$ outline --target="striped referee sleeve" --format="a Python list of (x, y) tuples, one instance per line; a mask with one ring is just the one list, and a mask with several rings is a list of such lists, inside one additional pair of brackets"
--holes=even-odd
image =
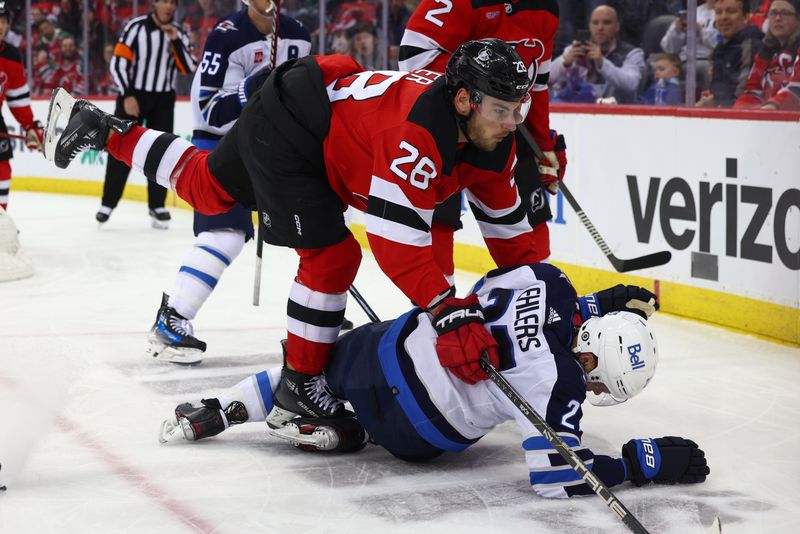
[(143, 24), (146, 16), (142, 16), (130, 20), (125, 26), (115, 47), (109, 67), (113, 78), (120, 90), (122, 95), (128, 95), (131, 91), (130, 70), (133, 64), (137, 47), (136, 42), (137, 35)]
[(196, 65), (196, 61), (190, 51), (191, 47), (188, 35), (182, 29), (178, 28), (178, 38), (171, 41), (172, 52), (176, 67), (182, 75), (187, 75), (195, 71)]

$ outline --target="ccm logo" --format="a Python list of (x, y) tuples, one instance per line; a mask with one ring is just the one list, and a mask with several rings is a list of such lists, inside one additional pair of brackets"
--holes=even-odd
[(639, 369), (644, 367), (646, 362), (642, 359), (640, 359), (639, 355), (641, 351), (641, 344), (635, 344), (627, 347), (627, 351), (628, 351), (633, 370)]
[(477, 318), (483, 320), (484, 316), (481, 310), (476, 310), (460, 309), (454, 311), (441, 319), (437, 323), (437, 327), (443, 328), (450, 323), (452, 323), (460, 319), (468, 319)]

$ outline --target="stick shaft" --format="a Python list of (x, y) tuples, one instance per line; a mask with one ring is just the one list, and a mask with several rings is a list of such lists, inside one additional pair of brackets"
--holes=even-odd
[[(253, 305), (258, 306), (260, 302), (260, 291), (262, 266), (263, 244), (264, 240), (262, 216), (260, 212), (257, 212), (258, 217), (257, 243), (254, 282)], [(275, 14), (273, 18), (272, 44), (270, 58), (270, 70), (274, 70), (277, 65), (278, 31), (281, 4), (279, 0), (275, 0)]]
[(488, 360), (485, 356), (480, 362), (481, 367), (498, 387), (515, 405), (521, 412), (548, 441), (551, 445), (569, 464), (581, 477), (584, 481), (617, 515), (630, 530), (637, 534), (647, 534), (647, 530), (588, 467), (534, 409), (499, 372)]
[[(521, 412), (548, 441), (551, 445), (556, 450), (595, 492), (617, 515), (630, 530), (636, 534), (649, 534), (645, 528), (588, 467), (523, 397), (515, 389), (488, 360), (485, 351), (484, 356), (480, 361), (481, 367), (495, 384), (515, 405)], [(372, 322), (379, 322), (378, 317), (357, 289), (351, 285), (349, 291), (369, 317)]]
[[(668, 263), (671, 258), (671, 252), (664, 251), (630, 259), (617, 258), (600, 233), (593, 224), (565, 183), (562, 180), (559, 184), (559, 189), (595, 242), (612, 265), (619, 272), (625, 272), (654, 267)], [(520, 133), (532, 150), (538, 161), (545, 158), (544, 154), (525, 126), (518, 125)]]

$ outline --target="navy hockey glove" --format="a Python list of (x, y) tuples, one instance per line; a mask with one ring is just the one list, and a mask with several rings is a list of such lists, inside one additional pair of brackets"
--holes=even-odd
[(610, 288), (578, 298), (578, 302), (581, 315), (584, 321), (594, 316), (601, 316), (614, 311), (625, 311), (635, 313), (645, 319), (649, 318), (659, 307), (656, 295), (648, 290), (638, 286), (619, 284)]
[(488, 375), (481, 369), (479, 362), (484, 351), (488, 353), (489, 360), (493, 366), (498, 367), (499, 361), (498, 344), (484, 327), (484, 315), (476, 295), (473, 294), (464, 299), (446, 298), (432, 319), (433, 326), (437, 333), (436, 350), (441, 365), (447, 368), (460, 379), (469, 384), (474, 384), (479, 381), (487, 379)]
[(674, 436), (660, 438), (633, 439), (623, 446), (622, 453), (627, 472), (627, 479), (632, 481), (636, 486), (641, 486), (652, 481), (656, 483), (669, 484), (697, 483), (704, 482), (710, 471), (703, 451), (694, 441)]
[(249, 100), (262, 86), (272, 71), (272, 69), (266, 67), (253, 74), (243, 79), (239, 85), (238, 94), (240, 102), (243, 107)]

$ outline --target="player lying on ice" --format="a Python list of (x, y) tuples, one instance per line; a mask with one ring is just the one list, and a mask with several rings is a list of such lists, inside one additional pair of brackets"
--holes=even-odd
[[(642, 288), (620, 285), (579, 299), (565, 274), (550, 264), (534, 264), (493, 270), (477, 283), (467, 299), (479, 303), (479, 316), (465, 317), (456, 311), (442, 321), (466, 322), (491, 334), (497, 343), (501, 373), (608, 487), (630, 480), (637, 485), (648, 483), (703, 483), (709, 471), (703, 451), (692, 440), (676, 437), (632, 439), (622, 447), (622, 458), (595, 454), (581, 444), (581, 405), (588, 396), (592, 404), (609, 405), (621, 403), (641, 392), (653, 376), (658, 360), (657, 342), (645, 318), (656, 310), (655, 296)], [(335, 397), (351, 402), (356, 418), (298, 418), (272, 433), (308, 450), (358, 451), (370, 440), (403, 460), (423, 461), (447, 452), (461, 452), (501, 423), (512, 419), (519, 425), (532, 487), (544, 497), (567, 497), (594, 493), (502, 392), (475, 366), (474, 383), (468, 384), (443, 367), (436, 355), (436, 331), (430, 315), (417, 308), (392, 321), (364, 325), (338, 338), (325, 374)], [(203, 439), (220, 433), (231, 425), (250, 421), (262, 423), (272, 407), (272, 396), (280, 376), (280, 367), (249, 377), (214, 398), (178, 405), (173, 418), (162, 423), (161, 442)]]
[[(472, 304), (452, 297), (455, 292), (435, 258), (430, 230), (435, 206), (461, 190), (465, 190), (491, 256), (498, 266), (535, 263), (541, 258), (514, 180), (516, 161), (513, 131), (526, 115), (530, 102), (528, 70), (516, 51), (502, 40), (486, 39), (462, 44), (448, 61), (445, 75), (427, 70), (410, 72), (366, 71), (349, 56), (317, 56), (288, 61), (273, 71), (260, 88), (243, 85), (240, 92), (247, 102), (239, 118), (212, 152), (199, 150), (177, 136), (144, 128), (106, 114), (87, 101), (77, 101), (61, 88), (51, 98), (45, 142), (45, 156), (63, 169), (85, 148), (105, 149), (114, 157), (143, 172), (150, 180), (171, 188), (196, 209), (208, 215), (225, 211), (237, 203), (259, 212), (267, 243), (296, 249), (301, 261), (287, 304), (288, 326), (285, 364), (267, 421), (276, 428), (298, 414), (316, 416), (347, 415), (341, 402), (326, 393), (323, 374), (343, 320), (347, 296), (361, 260), (361, 248), (345, 224), (342, 210), (348, 205), (366, 212), (366, 230), (373, 254), (382, 270), (408, 298), (437, 317), (446, 307), (472, 314)], [(443, 324), (438, 336), (453, 334), (452, 343), (436, 343), (439, 360), (467, 379), (485, 350), (497, 364), (492, 338), (481, 329)], [(58, 133), (57, 122), (62, 115), (68, 119), (62, 134)]]

